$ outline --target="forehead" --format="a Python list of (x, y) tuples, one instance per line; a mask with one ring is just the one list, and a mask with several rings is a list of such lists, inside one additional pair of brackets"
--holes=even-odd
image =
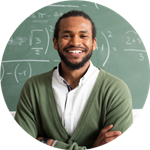
[(60, 30), (60, 32), (63, 32), (65, 30), (77, 31), (84, 30), (89, 31), (87, 32), (92, 33), (92, 25), (90, 21), (89, 20), (82, 17), (69, 17), (67, 18), (63, 18), (60, 22), (59, 26)]

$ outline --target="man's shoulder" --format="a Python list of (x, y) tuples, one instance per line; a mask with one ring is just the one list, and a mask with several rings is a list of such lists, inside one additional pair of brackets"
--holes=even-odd
[(126, 93), (130, 94), (130, 91), (128, 86), (123, 80), (118, 77), (117, 77), (106, 71), (100, 68), (99, 79), (98, 78), (99, 84), (101, 81), (101, 86), (105, 91), (109, 91), (119, 93), (117, 92)]
[(103, 83), (104, 82), (108, 83), (113, 84), (111, 83), (116, 84), (125, 84), (126, 86), (126, 83), (120, 78), (104, 70), (100, 68), (100, 72), (99, 75), (100, 77), (101, 75), (100, 80), (103, 79)]
[(104, 70), (105, 74), (104, 80), (106, 89), (110, 91), (112, 93), (114, 93), (121, 96), (126, 97), (132, 97), (131, 94), (130, 90), (128, 86), (125, 82), (126, 81), (124, 81), (118, 77), (115, 76), (105, 71)]

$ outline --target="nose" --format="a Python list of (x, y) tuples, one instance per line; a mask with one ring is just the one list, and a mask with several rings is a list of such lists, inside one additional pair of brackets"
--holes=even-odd
[(76, 35), (72, 37), (70, 41), (70, 45), (76, 46), (80, 46), (81, 45), (81, 41), (79, 36), (77, 35)]

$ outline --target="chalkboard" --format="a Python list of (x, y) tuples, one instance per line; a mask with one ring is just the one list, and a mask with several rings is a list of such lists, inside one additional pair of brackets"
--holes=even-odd
[(1, 64), (1, 83), (3, 95), (7, 105), (10, 111), (16, 111), (16, 108), (20, 93), (21, 90), (26, 80), (32, 76), (43, 73), (49, 71), (60, 62), (59, 56), (56, 50), (54, 50), (52, 41), (54, 29), (55, 24), (59, 17), (65, 13), (71, 10), (82, 10), (89, 15), (92, 19), (96, 26), (97, 32), (97, 47), (93, 54), (91, 59), (94, 65), (101, 68), (125, 81), (129, 87), (132, 94), (133, 100), (133, 109), (139, 109), (143, 108), (148, 92), (149, 88), (149, 84), (150, 74), (148, 56), (142, 41), (137, 32), (127, 21), (118, 14), (110, 9), (98, 4), (90, 2), (84, 1), (64, 1), (50, 5), (49, 5), (37, 11), (30, 16), (23, 22), (18, 27), (10, 38), (4, 52)]

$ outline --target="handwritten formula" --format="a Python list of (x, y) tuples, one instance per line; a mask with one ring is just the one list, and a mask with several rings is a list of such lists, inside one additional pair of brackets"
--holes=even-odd
[[(32, 62), (45, 63), (51, 63), (49, 59), (42, 59), (44, 55), (48, 55), (49, 52), (50, 54), (50, 49), (52, 49), (52, 36), (54, 32), (54, 25), (51, 24), (50, 20), (54, 18), (58, 18), (64, 14), (64, 12), (61, 12), (55, 11), (52, 13), (48, 13), (40, 11), (36, 11), (36, 12), (28, 16), (26, 19), (30, 19), (32, 24), (36, 25), (42, 23), (43, 25), (48, 23), (48, 27), (43, 26), (43, 28), (38, 27), (34, 29), (30, 30), (30, 31), (26, 37), (21, 35), (16, 36), (12, 35), (8, 41), (8, 45), (13, 49), (13, 47), (20, 47), (19, 51), (21, 51), (22, 47), (27, 46), (29, 47), (28, 53), (32, 52), (33, 56), (33, 58), (27, 59), (13, 59), (5, 60), (1, 61), (0, 68), (0, 82), (2, 82), (4, 76), (13, 76), (16, 81), (16, 83), (19, 83), (19, 76), (23, 76), (29, 79), (32, 75)], [(143, 54), (147, 51), (143, 49), (133, 48), (133, 45), (136, 45), (138, 47), (143, 44), (143, 43), (137, 32), (131, 29), (124, 32), (122, 36), (124, 37), (123, 45), (124, 43), (124, 49), (122, 49), (118, 48), (117, 43), (113, 44), (113, 40), (117, 38), (114, 32), (110, 30), (100, 31), (98, 35), (98, 39), (97, 44), (96, 51), (105, 53), (106, 57), (104, 59), (102, 66), (103, 68), (108, 63), (112, 53), (117, 53), (121, 51), (125, 53), (127, 53), (134, 52), (138, 54), (139, 61), (143, 62), (145, 58)], [(83, 5), (48, 5), (45, 7), (49, 8), (53, 7), (58, 9), (59, 8), (81, 8), (79, 7), (85, 8), (89, 6), (85, 4), (81, 4)], [(14, 63), (15, 65), (13, 72), (6, 71), (4, 64), (6, 64), (7, 63)], [(22, 72), (18, 72), (18, 68), (22, 68), (21, 67), (24, 62), (27, 69), (22, 69)], [(93, 4), (96, 10), (99, 10), (99, 6), (95, 3), (91, 3)], [(57, 62), (61, 60), (58, 60), (54, 59), (53, 62)], [(35, 55), (36, 57), (37, 58), (39, 55), (39, 59), (34, 59)], [(119, 40), (118, 38), (118, 42), (119, 44)]]

